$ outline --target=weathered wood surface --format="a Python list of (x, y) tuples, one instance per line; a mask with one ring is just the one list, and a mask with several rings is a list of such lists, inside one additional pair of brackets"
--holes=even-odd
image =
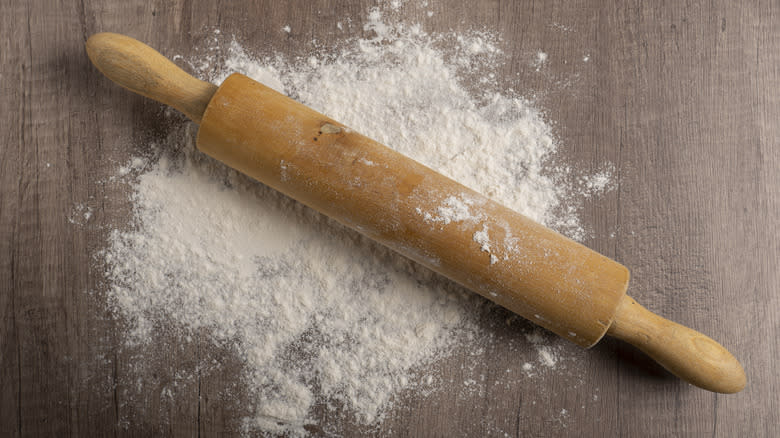
[[(516, 364), (516, 354), (498, 342), (476, 363), (486, 377), (483, 390), (462, 394), (455, 386), (423, 398), (407, 393), (377, 434), (387, 436), (731, 436), (770, 437), (780, 435), (780, 374), (775, 370), (780, 332), (780, 242), (780, 5), (776, 2), (705, 2), (497, 1), (430, 1), (431, 18), (418, 8), (405, 9), (409, 20), (424, 22), (429, 30), (484, 28), (501, 33), (508, 62), (502, 68), (502, 78), (533, 95), (553, 122), (562, 144), (561, 157), (590, 172), (606, 161), (614, 163), (619, 186), (582, 212), (594, 235), (586, 243), (632, 269), (631, 294), (652, 310), (714, 337), (741, 358), (748, 374), (748, 388), (737, 396), (714, 395), (679, 382), (629, 346), (608, 339), (586, 353), (570, 346), (579, 368), (505, 386), (491, 385), (493, 377)], [(196, 56), (195, 47), (215, 27), (248, 45), (296, 54), (309, 50), (312, 38), (322, 42), (362, 34), (361, 18), (373, 3), (364, 1), (216, 2), (166, 1), (0, 1), (0, 414), (0, 436), (64, 436), (233, 435), (244, 412), (241, 401), (221, 395), (235, 386), (240, 364), (227, 360), (220, 369), (179, 385), (169, 398), (160, 392), (179, 373), (193, 373), (202, 358), (221, 355), (203, 341), (179, 346), (171, 338), (170, 355), (145, 366), (142, 396), (123, 386), (139, 366), (137, 357), (122, 347), (122, 335), (101, 300), (101, 269), (92, 256), (104, 243), (108, 228), (128, 222), (130, 206), (122, 187), (106, 182), (118, 163), (142, 149), (144, 140), (165, 135), (160, 106), (108, 83), (89, 63), (82, 44), (98, 30), (129, 34), (169, 54)], [(457, 356), (437, 364), (441, 372), (457, 381), (466, 358)], [(67, 220), (79, 203), (95, 210), (88, 223), (76, 226)], [(539, 49), (550, 54), (545, 74), (538, 74), (526, 61)], [(494, 324), (495, 338), (518, 336), (517, 330)], [(355, 25), (335, 34), (335, 22), (349, 15)], [(340, 429), (346, 434), (360, 433), (347, 423)], [(289, 35), (279, 30), (288, 23), (295, 30)]]

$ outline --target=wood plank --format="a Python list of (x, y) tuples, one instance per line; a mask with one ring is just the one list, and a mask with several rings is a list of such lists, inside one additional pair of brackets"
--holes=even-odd
[(19, 19), (23, 8), (10, 1), (3, 0), (0, 7), (4, 11), (10, 11), (0, 15), (0, 87), (2, 87), (3, 102), (0, 106), (0, 136), (2, 143), (0, 150), (0, 319), (1, 323), (0, 328), (0, 422), (4, 436), (19, 436), (21, 424), (20, 381), (21, 370), (20, 365), (19, 337), (15, 316), (16, 280), (14, 276), (19, 261), (15, 253), (15, 238), (18, 221), (19, 193), (21, 174), (17, 161), (23, 145), (19, 130), (22, 104), (21, 75), (22, 77), (23, 54), (28, 54), (30, 50), (23, 50), (30, 45), (25, 34), (20, 32)]

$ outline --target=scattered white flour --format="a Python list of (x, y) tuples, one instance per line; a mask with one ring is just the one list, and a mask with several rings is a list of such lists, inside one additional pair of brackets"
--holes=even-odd
[(480, 250), (489, 254), (490, 254), (490, 263), (494, 264), (498, 261), (498, 257), (491, 253), (491, 249), (490, 238), (488, 232), (488, 226), (483, 224), (483, 229), (476, 231), (473, 235), (473, 240), (480, 245)]
[(488, 233), (488, 229), (487, 225), (483, 225), (482, 230), (475, 232), (473, 236), (473, 240), (479, 244), (480, 244), (480, 249), (485, 252), (490, 252), (490, 242)]
[(585, 188), (583, 194), (587, 197), (597, 195), (601, 195), (613, 189), (613, 182), (614, 180), (613, 175), (614, 171), (612, 167), (610, 166), (594, 174), (583, 177), (581, 181)]
[(540, 71), (543, 66), (544, 66), (548, 59), (548, 55), (547, 53), (542, 51), (538, 51), (536, 54), (533, 64), (536, 68), (536, 71)]
[(148, 163), (140, 157), (134, 157), (126, 164), (120, 167), (117, 172), (117, 176), (122, 177), (120, 176), (125, 176), (133, 172), (137, 172), (143, 169)]
[(542, 346), (538, 348), (539, 357), (542, 363), (543, 364), (548, 367), (554, 367), (558, 360), (556, 356), (552, 350), (546, 346)]
[(75, 205), (68, 218), (69, 223), (77, 225), (83, 225), (87, 223), (92, 217), (93, 211), (92, 207), (80, 203)]
[(481, 217), (472, 213), (470, 207), (473, 206), (474, 201), (465, 197), (449, 196), (440, 205), (436, 207), (433, 213), (423, 211), (420, 207), (416, 208), (417, 213), (422, 214), (424, 222), (435, 223), (449, 224), (453, 222), (459, 222), (468, 221), (475, 222), (481, 219)]
[[(538, 355), (539, 363), (549, 368), (555, 368), (560, 359), (559, 355), (555, 347), (550, 345), (544, 335), (544, 331), (539, 329), (525, 334), (526, 340), (534, 346)], [(534, 368), (532, 366), (526, 369), (524, 365), (524, 370), (528, 371)]]
[[(152, 157), (133, 159), (116, 172), (133, 183), (134, 222), (128, 230), (113, 232), (102, 256), (108, 266), (109, 298), (115, 312), (126, 321), (136, 342), (148, 342), (152, 333), (164, 328), (181, 330), (185, 335), (203, 331), (216, 343), (233, 349), (245, 364), (245, 383), (255, 411), (245, 426), (266, 433), (306, 434), (314, 406), (332, 408), (331, 414), (349, 412), (356, 423), (370, 426), (381, 421), (394, 396), (403, 388), (433, 385), (439, 380), (427, 373), (414, 373), (441, 354), (446, 354), (462, 332), (472, 330), (473, 300), (482, 300), (450, 282), (285, 197), (203, 156), (192, 146), (193, 124), (172, 131), (168, 141), (153, 148)], [(493, 91), (472, 93), (464, 77), (495, 78), (494, 69), (502, 57), (494, 36), (481, 32), (439, 35), (428, 34), (417, 25), (394, 22), (378, 9), (371, 10), (366, 27), (372, 38), (347, 41), (327, 54), (321, 51), (294, 61), (277, 54), (256, 57), (234, 42), (221, 57), (197, 61), (216, 83), (237, 70), (297, 99), (363, 133), (528, 216), (576, 237), (582, 232), (572, 208), (561, 208), (568, 191), (566, 170), (550, 168), (549, 155), (557, 149), (548, 125), (524, 99), (511, 93)], [(472, 218), (470, 200), (452, 196), (428, 212), (427, 220), (444, 223)], [(529, 339), (537, 349), (541, 366), (553, 367), (559, 359), (535, 331)], [(488, 229), (473, 238), (490, 251)], [(521, 367), (528, 372), (535, 367), (528, 362)]]

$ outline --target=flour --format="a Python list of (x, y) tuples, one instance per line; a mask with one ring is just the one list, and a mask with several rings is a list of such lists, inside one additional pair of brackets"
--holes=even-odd
[(72, 224), (79, 225), (85, 225), (91, 219), (93, 212), (92, 207), (80, 203), (75, 205), (72, 212), (68, 216), (68, 222)]
[(440, 205), (436, 207), (433, 213), (424, 211), (419, 207), (416, 208), (417, 213), (422, 215), (424, 221), (430, 223), (438, 223), (446, 225), (455, 222), (475, 222), (481, 220), (483, 216), (471, 212), (471, 208), (475, 201), (463, 196), (449, 196), (444, 199)]
[(611, 185), (613, 181), (612, 172), (612, 168), (608, 168), (586, 177), (583, 180), (587, 189), (585, 193), (586, 196), (599, 195), (612, 189)]
[(546, 346), (538, 347), (538, 352), (540, 359), (541, 363), (548, 367), (554, 367), (557, 361), (557, 358), (554, 353), (550, 348)]
[(490, 241), (488, 233), (488, 229), (487, 225), (483, 225), (482, 229), (474, 233), (473, 240), (479, 244), (480, 244), (480, 249), (485, 252), (489, 253), (491, 249), (490, 246)]
[(490, 256), (490, 261), (491, 265), (498, 262), (498, 257), (491, 253), (491, 247), (490, 238), (488, 233), (488, 229), (487, 225), (483, 225), (483, 229), (476, 231), (473, 235), (473, 240), (480, 245), (480, 250), (489, 254)]
[[(193, 147), (194, 125), (179, 127), (146, 158), (137, 157), (118, 169), (115, 177), (133, 184), (134, 221), (130, 230), (113, 232), (101, 256), (106, 263), (110, 305), (126, 323), (132, 340), (143, 345), (160, 326), (176, 329), (186, 336), (202, 331), (214, 342), (234, 350), (245, 366), (244, 381), (255, 413), (245, 421), (247, 430), (295, 435), (306, 435), (305, 427), (318, 421), (311, 416), (314, 405), (353, 416), (354, 423), (371, 426), (380, 423), (400, 389), (435, 386), (438, 379), (424, 371), (426, 364), (450, 352), (453, 345), (480, 342), (473, 320), (476, 296), (329, 219), (203, 156)], [(502, 57), (494, 36), (482, 32), (430, 35), (419, 26), (393, 21), (380, 8), (370, 11), (365, 29), (371, 37), (346, 41), (329, 52), (292, 60), (276, 53), (255, 56), (236, 43), (216, 48), (224, 62), (208, 57), (194, 61), (216, 83), (237, 70), (297, 99), (343, 123), (540, 222), (576, 236), (583, 234), (573, 208), (560, 208), (568, 194), (566, 170), (551, 168), (548, 157), (557, 148), (548, 125), (524, 98), (498, 90), (474, 94), (462, 78), (471, 76), (481, 85), (494, 83), (495, 67)], [(475, 220), (469, 198), (450, 196), (437, 206), (421, 206), (420, 212), (431, 223)], [(537, 341), (540, 365), (553, 368), (558, 360), (554, 350)], [(473, 236), (485, 252), (491, 250), (487, 227)], [(535, 366), (526, 362), (522, 370), (531, 371)]]
[(536, 54), (533, 64), (536, 68), (537, 72), (541, 70), (544, 66), (548, 59), (548, 54), (542, 51), (538, 51)]

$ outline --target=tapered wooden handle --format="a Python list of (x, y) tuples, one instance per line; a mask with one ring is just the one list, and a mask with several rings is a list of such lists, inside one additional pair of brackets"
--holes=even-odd
[(211, 98), (217, 89), (214, 85), (191, 76), (152, 48), (130, 37), (113, 33), (99, 33), (90, 37), (86, 44), (87, 53), (94, 65), (105, 75), (113, 81), (125, 88), (173, 107), (180, 111), (197, 123), (201, 122), (202, 116)]
[(625, 296), (618, 306), (614, 321), (608, 330), (608, 334), (631, 343), (647, 354), (672, 373), (684, 380), (701, 388), (720, 393), (735, 393), (740, 391), (746, 386), (746, 378), (744, 370), (738, 360), (720, 344), (699, 332), (663, 318), (647, 310), (629, 296)]

